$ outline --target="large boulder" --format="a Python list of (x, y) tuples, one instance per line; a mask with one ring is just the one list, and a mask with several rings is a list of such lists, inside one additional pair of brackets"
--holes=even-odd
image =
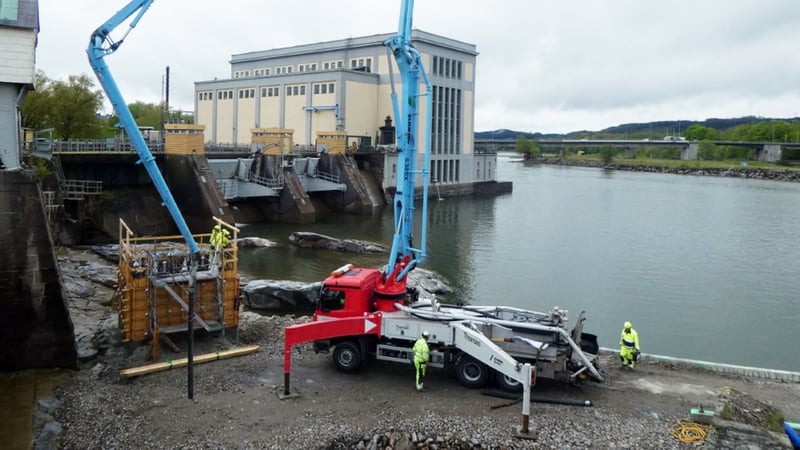
[(430, 298), (436, 295), (445, 295), (454, 292), (439, 275), (432, 271), (420, 268), (416, 268), (408, 274), (407, 286), (417, 288), (420, 298)]
[(255, 237), (245, 237), (239, 238), (236, 241), (237, 246), (241, 248), (251, 248), (272, 247), (276, 245), (276, 243), (267, 239), (263, 238)]
[(243, 304), (252, 309), (261, 310), (279, 310), (288, 309), (311, 310), (315, 309), (322, 282), (308, 283), (279, 280), (255, 280), (248, 283), (243, 289)]
[(320, 234), (311, 232), (294, 232), (289, 237), (289, 241), (294, 245), (305, 248), (320, 248), (324, 249), (360, 253), (386, 253), (387, 249), (384, 245), (372, 242), (360, 240), (348, 239), (343, 240)]

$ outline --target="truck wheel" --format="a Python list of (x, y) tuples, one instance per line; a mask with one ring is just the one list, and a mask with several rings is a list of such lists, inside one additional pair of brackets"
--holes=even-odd
[(357, 370), (361, 362), (361, 356), (357, 345), (353, 342), (349, 341), (345, 341), (336, 345), (333, 354), (333, 359), (336, 366), (341, 371), (349, 373)]
[(488, 382), (490, 375), (490, 369), (484, 364), (472, 357), (464, 354), (459, 360), (456, 367), (456, 374), (460, 383), (465, 387), (473, 389), (482, 387)]
[(523, 391), (523, 385), (518, 380), (509, 377), (499, 372), (495, 372), (495, 379), (498, 386), (504, 391), (517, 393)]

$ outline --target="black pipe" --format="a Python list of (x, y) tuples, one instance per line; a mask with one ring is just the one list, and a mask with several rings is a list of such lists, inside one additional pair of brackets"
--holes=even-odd
[(576, 406), (582, 406), (587, 407), (592, 406), (592, 402), (589, 400), (576, 400), (564, 399), (566, 400), (543, 398), (535, 397), (530, 400), (536, 403), (543, 403), (558, 404)]

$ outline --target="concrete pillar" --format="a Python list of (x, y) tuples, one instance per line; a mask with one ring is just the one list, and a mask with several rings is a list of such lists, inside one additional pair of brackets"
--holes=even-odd
[(5, 169), (11, 170), (20, 168), (19, 155), (19, 147), (20, 149), (19, 136), (20, 130), (18, 118), (17, 101), (19, 94), (19, 90), (16, 85), (10, 84), (0, 83), (0, 162)]
[(692, 141), (685, 147), (681, 148), (681, 160), (697, 160), (698, 155), (699, 143), (696, 141)]
[(757, 153), (757, 160), (765, 162), (776, 162), (782, 160), (782, 148), (780, 144), (764, 144), (761, 151)]
[(624, 150), (624, 156), (626, 159), (630, 159), (634, 158), (634, 148), (632, 147), (625, 147)]

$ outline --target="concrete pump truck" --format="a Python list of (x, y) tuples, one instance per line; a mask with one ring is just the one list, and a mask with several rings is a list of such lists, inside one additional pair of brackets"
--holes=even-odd
[[(342, 372), (354, 372), (371, 358), (409, 364), (413, 358), (412, 346), (424, 330), (429, 333), (430, 365), (454, 372), (461, 384), (470, 388), (480, 388), (493, 379), (504, 390), (529, 392), (531, 378), (540, 377), (576, 382), (588, 378), (603, 381), (597, 363), (598, 344), (596, 336), (582, 332), (584, 318), (582, 312), (571, 332), (567, 330), (567, 311), (557, 308), (545, 313), (504, 306), (458, 306), (442, 304), (433, 299), (417, 299), (416, 290), (407, 286), (407, 274), (425, 260), (426, 232), (431, 120), (425, 119), (425, 135), (422, 142), (424, 167), (416, 171), (419, 98), (426, 97), (428, 115), (431, 109), (431, 83), (424, 69), (420, 52), (411, 44), (413, 0), (403, 0), (397, 35), (385, 42), (390, 62), (393, 56), (402, 80), (402, 92), (399, 100), (391, 78), (393, 112), (398, 121), (397, 156), (397, 189), (393, 201), (395, 230), (388, 264), (383, 270), (346, 265), (336, 270), (323, 282), (317, 308), (311, 322), (285, 328), (284, 395), (290, 395), (291, 350), (294, 345), (312, 341), (315, 351), (333, 351), (333, 362)], [(418, 175), (422, 180), (422, 199), (420, 248), (415, 248), (412, 244), (415, 184)], [(420, 80), (424, 83), (425, 93), (419, 93)]]

